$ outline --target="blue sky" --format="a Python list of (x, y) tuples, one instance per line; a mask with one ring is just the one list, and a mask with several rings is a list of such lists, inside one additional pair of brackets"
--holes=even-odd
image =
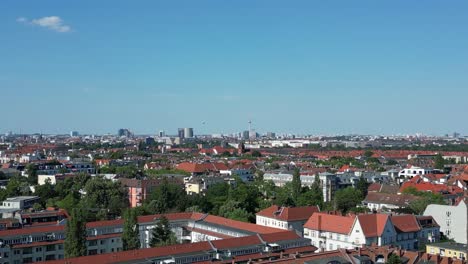
[(5, 0), (0, 2), (0, 83), (3, 118), (0, 131), (59, 133), (77, 130), (83, 133), (115, 133), (119, 127), (127, 127), (138, 133), (154, 133), (161, 129), (175, 134), (177, 127), (194, 127), (196, 133), (224, 133), (245, 130), (250, 118), (259, 132), (269, 131), (320, 134), (361, 133), (370, 134), (401, 134), (410, 133), (443, 134), (455, 131), (468, 135), (468, 15), (468, 1), (309, 1), (242, 0), (232, 1), (142, 1), (33, 1)]

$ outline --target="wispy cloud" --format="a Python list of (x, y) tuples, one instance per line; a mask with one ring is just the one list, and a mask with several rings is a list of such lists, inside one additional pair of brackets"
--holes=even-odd
[(28, 18), (22, 17), (17, 18), (17, 22), (19, 23), (37, 26), (43, 27), (48, 29), (51, 30), (62, 33), (69, 32), (71, 31), (71, 27), (65, 24), (63, 20), (60, 17), (56, 16), (46, 16), (48, 17), (44, 17), (30, 20)]

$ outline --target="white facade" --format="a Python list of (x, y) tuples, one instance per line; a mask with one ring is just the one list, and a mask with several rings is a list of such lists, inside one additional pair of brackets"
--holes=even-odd
[(468, 209), (466, 199), (460, 202), (457, 206), (443, 205), (438, 205), (432, 204), (427, 207), (424, 213), (424, 215), (432, 216), (440, 226), (440, 231), (446, 236), (450, 239), (454, 239), (457, 243), (468, 244)]
[[(319, 178), (323, 193), (324, 201), (325, 202), (331, 201), (334, 191), (338, 188), (337, 183), (337, 177), (335, 174), (327, 173), (319, 173)], [(268, 181), (271, 180), (277, 186), (282, 187), (287, 183), (292, 181), (293, 176), (289, 173), (264, 173), (264, 181)], [(315, 175), (301, 175), (300, 177), (301, 181), (301, 185), (304, 187), (311, 187), (315, 180)]]
[(32, 207), (34, 203), (38, 202), (40, 198), (37, 196), (17, 196), (19, 197), (14, 197), (8, 198), (4, 201), (2, 203), (0, 206), (0, 209), (27, 209)]
[(411, 168), (404, 169), (399, 172), (398, 176), (401, 178), (401, 177), (408, 178), (412, 178), (418, 175), (421, 175), (435, 173), (439, 171), (429, 168), (424, 168), (412, 166)]

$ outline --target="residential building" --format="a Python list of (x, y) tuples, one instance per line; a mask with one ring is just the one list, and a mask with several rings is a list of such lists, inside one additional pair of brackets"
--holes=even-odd
[(340, 249), (350, 249), (373, 245), (381, 246), (398, 244), (403, 249), (413, 250), (417, 249), (422, 241), (427, 242), (437, 241), (438, 235), (438, 225), (432, 225), (421, 226), (417, 217), (413, 215), (397, 215), (381, 214), (341, 215), (326, 213), (314, 213), (304, 225), (304, 237), (311, 239), (312, 245), (317, 247), (319, 251), (326, 251)]
[(449, 257), (462, 260), (467, 260), (468, 256), (468, 249), (467, 244), (456, 243), (450, 242), (446, 242), (442, 243), (438, 243), (430, 244), (426, 245), (426, 253), (433, 254), (437, 254), (443, 257)]
[(35, 203), (39, 201), (41, 199), (37, 196), (18, 196), (16, 197), (12, 197), (8, 198), (1, 203), (0, 208), (1, 209), (16, 209), (20, 210), (27, 209), (31, 208), (34, 204)]
[[(335, 174), (324, 172), (326, 173), (320, 173), (318, 174), (323, 194), (324, 200), (326, 202), (331, 201), (332, 197), (334, 193), (338, 188), (338, 179)], [(270, 172), (264, 174), (264, 180), (267, 181), (271, 180), (276, 186), (283, 187), (286, 183), (291, 182), (293, 177), (292, 173), (286, 172), (288, 173), (278, 172)], [(303, 187), (307, 186), (308, 187), (312, 186), (315, 180), (315, 175), (309, 175), (300, 175), (301, 183)]]
[[(163, 179), (137, 179), (119, 178), (119, 180), (122, 184), (127, 189), (128, 193), (128, 197), (130, 206), (134, 207), (142, 205), (142, 202), (149, 197), (149, 195), (153, 189), (160, 185)], [(173, 183), (180, 184), (182, 189), (183, 183), (182, 178), (172, 177), (166, 177), (168, 182)]]
[(411, 168), (407, 168), (400, 171), (398, 175), (400, 179), (401, 178), (412, 178), (419, 175), (432, 174), (436, 173), (439, 171), (431, 168), (424, 168), (413, 166), (409, 167)]
[(380, 211), (385, 211), (389, 210), (391, 211), (397, 209), (404, 208), (408, 207), (410, 203), (419, 199), (417, 196), (406, 194), (393, 194), (374, 192), (368, 192), (367, 196), (362, 202), (362, 204), (371, 210)]
[(303, 227), (312, 214), (320, 211), (318, 206), (287, 207), (286, 207), (282, 207), (274, 205), (260, 211), (256, 215), (256, 224), (259, 225), (283, 229), (288, 230), (293, 230), (302, 237), (303, 233)]
[(440, 226), (440, 230), (447, 238), (452, 239), (459, 243), (466, 244), (468, 243), (468, 198), (464, 198), (459, 200), (458, 204), (454, 205), (438, 205), (434, 204), (428, 205), (423, 215), (432, 216), (435, 220)]
[[(299, 236), (293, 232), (228, 219), (199, 213), (175, 213), (164, 215), (169, 221), (172, 230), (180, 243), (189, 243), (185, 245), (173, 246), (169, 248), (196, 248), (202, 244), (208, 244), (212, 252), (205, 257), (225, 259), (255, 253), (266, 253), (275, 250), (288, 250), (293, 248), (298, 249), (305, 247), (314, 252), (316, 248), (310, 247), (310, 241)], [(64, 258), (65, 222), (50, 222), (26, 228), (4, 230), (0, 230), (0, 263), (24, 263), (39, 262), (47, 260), (59, 260)], [(87, 255), (96, 255), (108, 253), (118, 254), (117, 252), (122, 251), (122, 242), (121, 238), (124, 219), (90, 222), (86, 223), (87, 233)], [(161, 215), (138, 216), (140, 240), (142, 248), (148, 248), (152, 237), (152, 231)], [(184, 256), (184, 252), (177, 251), (172, 254), (166, 249), (159, 256), (165, 260), (176, 258), (177, 263), (192, 263), (195, 259)], [(189, 251), (196, 255), (200, 254), (199, 250)]]

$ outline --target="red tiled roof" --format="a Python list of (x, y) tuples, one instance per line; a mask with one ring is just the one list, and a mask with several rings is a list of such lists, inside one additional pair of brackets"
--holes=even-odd
[(284, 221), (298, 221), (305, 220), (309, 219), (312, 214), (321, 210), (316, 206), (291, 207), (281, 207), (273, 205), (257, 213), (259, 215), (265, 217), (272, 218)]
[(415, 232), (420, 231), (420, 227), (416, 218), (414, 215), (393, 215), (395, 216), (391, 216), (391, 220), (397, 232)]
[(385, 225), (389, 217), (388, 215), (384, 214), (365, 214), (363, 215), (358, 215), (358, 220), (365, 236), (368, 237), (377, 237), (382, 235), (384, 231), (385, 227)]
[(213, 172), (217, 172), (221, 170), (226, 170), (229, 168), (223, 163), (196, 163), (184, 162), (177, 165), (177, 169), (185, 171), (191, 173), (196, 173)]
[(404, 183), (403, 184), (400, 188), (400, 192), (402, 192), (406, 189), (410, 187), (414, 187), (415, 188), (419, 191), (429, 191), (435, 193), (443, 193), (445, 192), (451, 194), (456, 194), (463, 193), (463, 190), (457, 186), (449, 186), (441, 184), (437, 184), (415, 180), (416, 176), (410, 181), (408, 181)]
[(41, 246), (51, 245), (58, 244), (63, 244), (64, 242), (64, 240), (57, 240), (53, 241), (48, 241), (40, 242), (36, 242), (25, 244), (12, 245), (13, 248), (25, 248)]
[(211, 242), (215, 248), (219, 249), (236, 248), (244, 247), (254, 245), (258, 245), (262, 244), (261, 240), (255, 235), (252, 236), (242, 237), (242, 239), (236, 238), (231, 238), (211, 241)]
[(0, 237), (14, 236), (23, 235), (35, 234), (39, 233), (60, 232), (65, 230), (65, 226), (61, 225), (56, 225), (54, 226), (43, 226), (26, 228), (16, 229), (4, 230), (0, 231)]
[(405, 194), (398, 195), (396, 194), (392, 194), (373, 192), (369, 192), (364, 200), (365, 202), (369, 202), (379, 204), (387, 204), (396, 205), (402, 207), (408, 206), (410, 202), (420, 199), (419, 197), (413, 195)]
[(51, 264), (65, 263), (70, 264), (86, 264), (91, 263), (108, 264), (112, 263), (139, 260), (149, 258), (153, 258), (172, 255), (176, 254), (180, 254), (207, 251), (213, 250), (208, 242), (196, 242), (198, 243), (185, 244), (181, 244), (169, 246), (160, 247), (118, 252), (89, 256), (75, 258), (71, 258), (53, 261), (48, 261), (44, 263)]
[(314, 213), (304, 225), (304, 228), (307, 228), (313, 230), (325, 231), (343, 234), (349, 234), (351, 231), (355, 221), (355, 216), (345, 216), (335, 215), (324, 213)]
[(276, 241), (293, 240), (299, 238), (299, 235), (296, 233), (292, 231), (284, 231), (280, 232), (277, 232), (268, 234), (264, 234), (260, 235), (263, 240), (269, 243), (278, 242)]
[(254, 224), (238, 221), (225, 218), (217, 216), (209, 215), (207, 217), (203, 219), (205, 222), (223, 225), (225, 226), (229, 226), (234, 228), (243, 230), (255, 233), (265, 234), (268, 233), (272, 233), (276, 232), (283, 231), (282, 229), (273, 228), (271, 227), (261, 226)]
[(371, 183), (373, 184), (369, 185), (368, 190), (368, 192), (379, 192), (381, 187), (381, 184), (377, 183)]
[(204, 229), (196, 228), (188, 226), (184, 229), (202, 234), (208, 235), (214, 237), (220, 238), (222, 239), (231, 238), (234, 236), (231, 236), (215, 232), (206, 230)]

